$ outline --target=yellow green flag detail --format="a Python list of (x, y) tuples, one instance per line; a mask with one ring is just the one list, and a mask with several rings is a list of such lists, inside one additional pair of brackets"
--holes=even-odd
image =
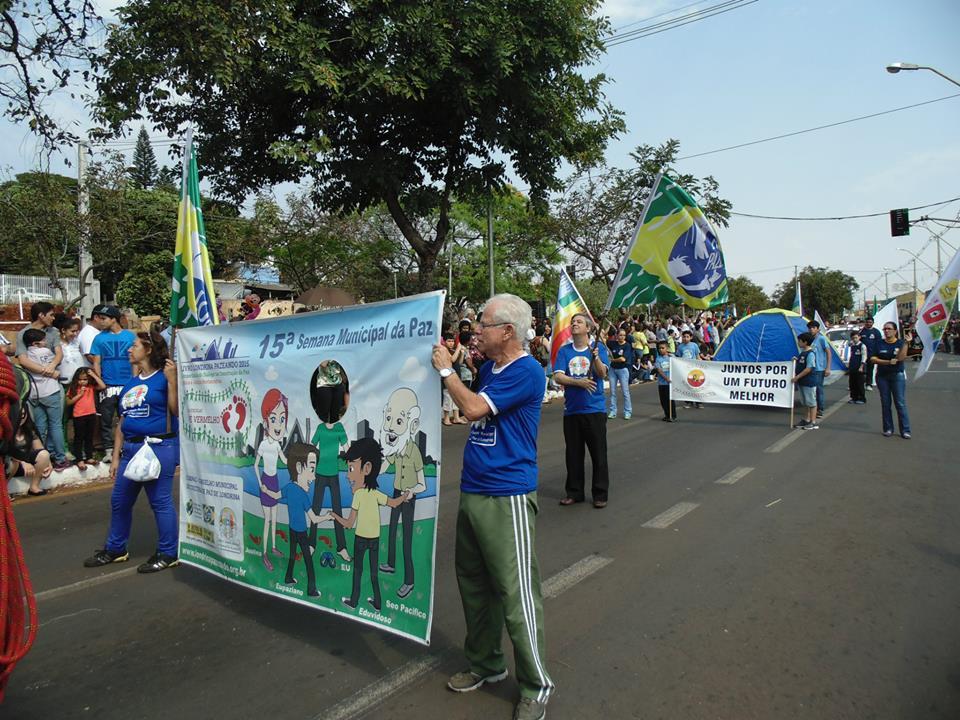
[(724, 259), (715, 230), (691, 196), (661, 172), (656, 178), (631, 244), (619, 270), (606, 304), (606, 309), (654, 303), (683, 304), (694, 309), (708, 309), (728, 302), (728, 290)]
[(215, 305), (215, 294), (201, 208), (196, 150), (192, 143), (192, 129), (186, 139), (176, 240), (176, 246), (172, 277), (172, 293), (170, 309), (170, 323), (172, 327), (191, 327), (218, 324), (219, 318)]

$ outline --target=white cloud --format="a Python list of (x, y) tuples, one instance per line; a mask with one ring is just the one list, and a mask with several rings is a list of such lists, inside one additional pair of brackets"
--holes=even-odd
[(424, 381), (426, 377), (427, 370), (420, 362), (418, 358), (414, 357), (408, 357), (398, 373), (398, 377), (402, 382), (414, 384), (418, 384)]

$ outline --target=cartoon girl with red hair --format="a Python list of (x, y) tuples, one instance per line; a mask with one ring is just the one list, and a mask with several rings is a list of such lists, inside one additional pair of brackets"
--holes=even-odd
[[(283, 553), (276, 548), (277, 520), (277, 508), (278, 500), (265, 491), (279, 493), (278, 460), (288, 461), (282, 447), (287, 428), (288, 410), (288, 398), (275, 388), (266, 392), (261, 405), (264, 432), (263, 439), (257, 449), (254, 465), (254, 470), (260, 489), (260, 499), (264, 517), (262, 561), (268, 572), (273, 572), (273, 565), (268, 555), (268, 545), (272, 544), (272, 554), (277, 557), (283, 557)], [(260, 469), (261, 458), (263, 462), (262, 473)]]

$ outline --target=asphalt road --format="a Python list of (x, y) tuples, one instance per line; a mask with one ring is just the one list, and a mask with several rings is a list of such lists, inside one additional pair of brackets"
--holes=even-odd
[[(882, 438), (878, 397), (869, 393), (867, 406), (847, 406), (842, 382), (827, 388), (828, 415), (819, 431), (788, 431), (786, 412), (758, 408), (682, 410), (677, 425), (661, 424), (654, 386), (634, 387), (634, 420), (609, 423), (610, 505), (600, 512), (588, 504), (560, 508), (564, 476), (560, 404), (546, 405), (540, 433), (541, 505), (537, 543), (541, 572), (555, 596), (545, 600), (548, 668), (559, 687), (547, 710), (549, 718), (779, 719), (960, 718), (960, 494), (957, 452), (960, 363), (940, 357), (926, 377), (907, 391), (915, 439)], [(342, 719), (358, 717), (425, 720), (509, 718), (517, 693), (513, 679), (464, 696), (444, 690), (446, 676), (464, 667), (458, 650), (464, 629), (453, 570), (452, 545), (460, 454), (467, 430), (445, 430), (433, 640), (430, 648), (231, 584), (187, 566), (153, 576), (136, 576), (135, 563), (152, 552), (156, 532), (145, 499), (138, 506), (130, 548), (134, 562), (105, 570), (84, 570), (81, 560), (102, 543), (108, 517), (107, 487), (18, 501), (14, 506), (40, 608), (38, 641), (12, 677), (0, 719), (121, 718)]]

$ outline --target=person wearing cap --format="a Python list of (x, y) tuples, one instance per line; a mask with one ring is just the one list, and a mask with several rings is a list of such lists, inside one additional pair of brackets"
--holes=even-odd
[(113, 425), (117, 412), (118, 397), (123, 386), (133, 377), (128, 352), (136, 339), (133, 333), (122, 328), (120, 321), (122, 315), (119, 307), (103, 304), (96, 307), (93, 312), (94, 317), (100, 316), (103, 329), (93, 340), (90, 350), (90, 358), (95, 371), (102, 379), (106, 387), (100, 394), (100, 406), (101, 434), (105, 456), (109, 457), (113, 451), (114, 439)]

